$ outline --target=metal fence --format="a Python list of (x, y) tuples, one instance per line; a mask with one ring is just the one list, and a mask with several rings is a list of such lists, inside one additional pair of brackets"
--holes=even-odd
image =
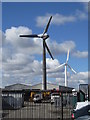
[(24, 119), (22, 118), (27, 119), (59, 119), (63, 120), (64, 119), (68, 119), (70, 120), (71, 118), (71, 112), (73, 108), (72, 103), (72, 94), (70, 93), (62, 93), (58, 91), (58, 92), (60, 96), (59, 98), (55, 98), (55, 100), (53, 104), (51, 104), (51, 96), (50, 98), (51, 93), (47, 98), (49, 99), (44, 99), (40, 102), (36, 102), (36, 103), (33, 102), (33, 98), (31, 98), (35, 95), (31, 95), (31, 93), (30, 92), (16, 91), (11, 92), (9, 91), (4, 91), (2, 95), (2, 104), (3, 110), (2, 119)]

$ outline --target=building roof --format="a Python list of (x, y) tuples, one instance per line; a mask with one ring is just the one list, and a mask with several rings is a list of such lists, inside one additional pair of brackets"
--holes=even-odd
[(59, 90), (65, 92), (69, 92), (73, 90), (74, 88), (62, 86), (59, 86)]
[[(47, 90), (53, 89), (56, 88), (54, 89), (59, 89), (59, 85), (58, 84), (48, 83), (47, 84)], [(34, 85), (33, 84), (32, 89), (38, 89), (42, 90), (42, 83), (39, 83)]]
[[(6, 86), (4, 90), (8, 91), (7, 90), (13, 91), (11, 90), (15, 91), (26, 90), (42, 90), (42, 83), (39, 83), (31, 86), (23, 84), (17, 83), (18, 84), (14, 84), (12, 85)], [(47, 83), (47, 90), (53, 90), (54, 89), (66, 92), (72, 91), (74, 88), (67, 87), (58, 85), (59, 84)]]
[(5, 85), (5, 90), (22, 90), (27, 89), (31, 89), (31, 86), (23, 84), (17, 83), (12, 85), (6, 86)]

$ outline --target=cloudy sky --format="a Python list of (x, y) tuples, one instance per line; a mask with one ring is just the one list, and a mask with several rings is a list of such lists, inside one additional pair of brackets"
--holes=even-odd
[(54, 57), (53, 61), (48, 54), (47, 52), (47, 71), (52, 70), (51, 72), (47, 72), (47, 78), (48, 82), (54, 83), (57, 84), (64, 85), (64, 66), (57, 70), (53, 69), (57, 67), (62, 63), (66, 62), (67, 52), (69, 48), (70, 52), (70, 55), (68, 63), (77, 73), (75, 74), (72, 73), (69, 68), (67, 68), (68, 74), (68, 86), (78, 88), (78, 85), (83, 83), (88, 83), (88, 4), (86, 3), (68, 3), (64, 2), (66, 3), (2, 3), (2, 31), (0, 31), (0, 34), (2, 34), (2, 86), (8, 85), (16, 83), (23, 83), (31, 85), (39, 83), (43, 82), (42, 81), (42, 39), (22, 38), (19, 37), (20, 34), (30, 34), (35, 33), (39, 34), (43, 33), (43, 31), (48, 20), (51, 15), (53, 16), (48, 32), (50, 36), (50, 38), (46, 40), (47, 43)]

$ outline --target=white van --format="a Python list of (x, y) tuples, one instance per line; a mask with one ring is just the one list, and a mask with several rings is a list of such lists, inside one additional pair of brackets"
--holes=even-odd
[(51, 103), (52, 105), (55, 101), (55, 99), (59, 99), (60, 98), (60, 94), (58, 93), (52, 93), (51, 96)]

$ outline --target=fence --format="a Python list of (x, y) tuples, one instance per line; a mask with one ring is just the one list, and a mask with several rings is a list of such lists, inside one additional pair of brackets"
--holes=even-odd
[[(63, 120), (64, 119), (68, 119), (70, 120), (71, 118), (71, 112), (73, 108), (72, 103), (72, 94), (70, 93), (61, 93), (61, 91), (58, 91), (59, 97), (56, 97), (55, 96), (54, 101), (55, 102), (51, 103), (51, 92), (50, 90), (48, 95), (43, 91), (40, 93), (47, 96), (43, 96), (44, 100), (43, 98), (42, 101), (37, 102), (33, 102), (33, 98), (31, 97), (35, 96), (31, 94), (33, 93), (29, 91), (28, 92), (22, 91), (12, 91), (14, 92), (7, 91), (3, 91), (2, 98), (3, 110), (2, 119), (24, 119), (22, 118), (27, 119), (59, 119)], [(38, 92), (32, 92), (36, 94)], [(8, 107), (5, 107), (6, 106)]]

